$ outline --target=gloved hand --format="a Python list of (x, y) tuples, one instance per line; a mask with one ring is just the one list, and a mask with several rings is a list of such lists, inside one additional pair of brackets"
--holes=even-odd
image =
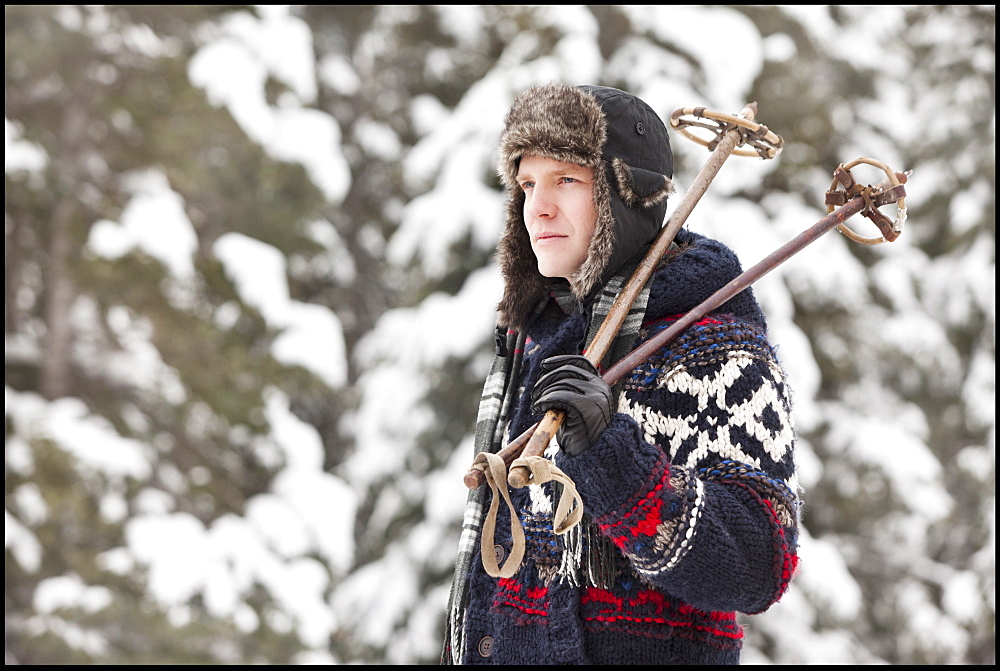
[(614, 403), (610, 387), (600, 376), (594, 366), (585, 357), (578, 355), (563, 355), (548, 358), (541, 363), (541, 374), (532, 391), (532, 413), (543, 413), (551, 409), (564, 411), (566, 415), (556, 434), (561, 450), (572, 456), (577, 456), (597, 441), (612, 419)]

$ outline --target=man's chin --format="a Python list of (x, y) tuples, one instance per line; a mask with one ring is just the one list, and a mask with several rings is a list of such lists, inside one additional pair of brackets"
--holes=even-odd
[(552, 268), (545, 266), (539, 265), (538, 269), (540, 274), (544, 277), (552, 279), (557, 278), (567, 278), (570, 274), (570, 273), (557, 268)]
[(578, 269), (580, 264), (576, 264), (568, 263), (564, 257), (550, 258), (551, 254), (538, 254), (536, 251), (537, 269), (541, 275), (548, 278), (568, 278)]

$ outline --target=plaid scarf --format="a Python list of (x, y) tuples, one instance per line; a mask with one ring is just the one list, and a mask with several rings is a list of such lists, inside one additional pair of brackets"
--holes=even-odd
[[(478, 412), (475, 433), (475, 456), (483, 451), (498, 452), (503, 445), (506, 423), (512, 405), (515, 401), (527, 334), (510, 331), (503, 333), (497, 331), (497, 352), (486, 380)], [(460, 664), (465, 650), (464, 619), (472, 562), (478, 558), (477, 545), (488, 504), (488, 487), (482, 486), (468, 494), (459, 543), (459, 548), (446, 617), (446, 628), (441, 659), (441, 664)], [(647, 282), (632, 306), (602, 364), (604, 368), (619, 360), (631, 350), (641, 326), (648, 301), (651, 282)], [(628, 266), (627, 271), (616, 275), (601, 287), (594, 298), (584, 349), (589, 346), (622, 289), (630, 277), (632, 268)], [(569, 314), (580, 309), (579, 302), (567, 292), (553, 296)], [(549, 302), (547, 297), (534, 310), (531, 319), (537, 317)], [(619, 391), (620, 381), (613, 390), (616, 397)]]

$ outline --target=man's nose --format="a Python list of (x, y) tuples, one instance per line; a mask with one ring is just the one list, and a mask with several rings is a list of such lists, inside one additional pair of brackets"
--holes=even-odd
[(552, 190), (546, 187), (536, 185), (531, 189), (529, 194), (526, 199), (524, 213), (526, 220), (551, 217), (555, 211), (555, 204)]

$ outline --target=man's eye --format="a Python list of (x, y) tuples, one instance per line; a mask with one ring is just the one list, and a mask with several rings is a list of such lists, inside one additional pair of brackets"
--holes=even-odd
[(574, 183), (578, 181), (576, 178), (570, 177), (567, 176), (562, 178), (563, 182), (568, 183)]
[(530, 181), (523, 181), (525, 182), (521, 182), (520, 187), (524, 190), (528, 189), (534, 186), (534, 182)]

